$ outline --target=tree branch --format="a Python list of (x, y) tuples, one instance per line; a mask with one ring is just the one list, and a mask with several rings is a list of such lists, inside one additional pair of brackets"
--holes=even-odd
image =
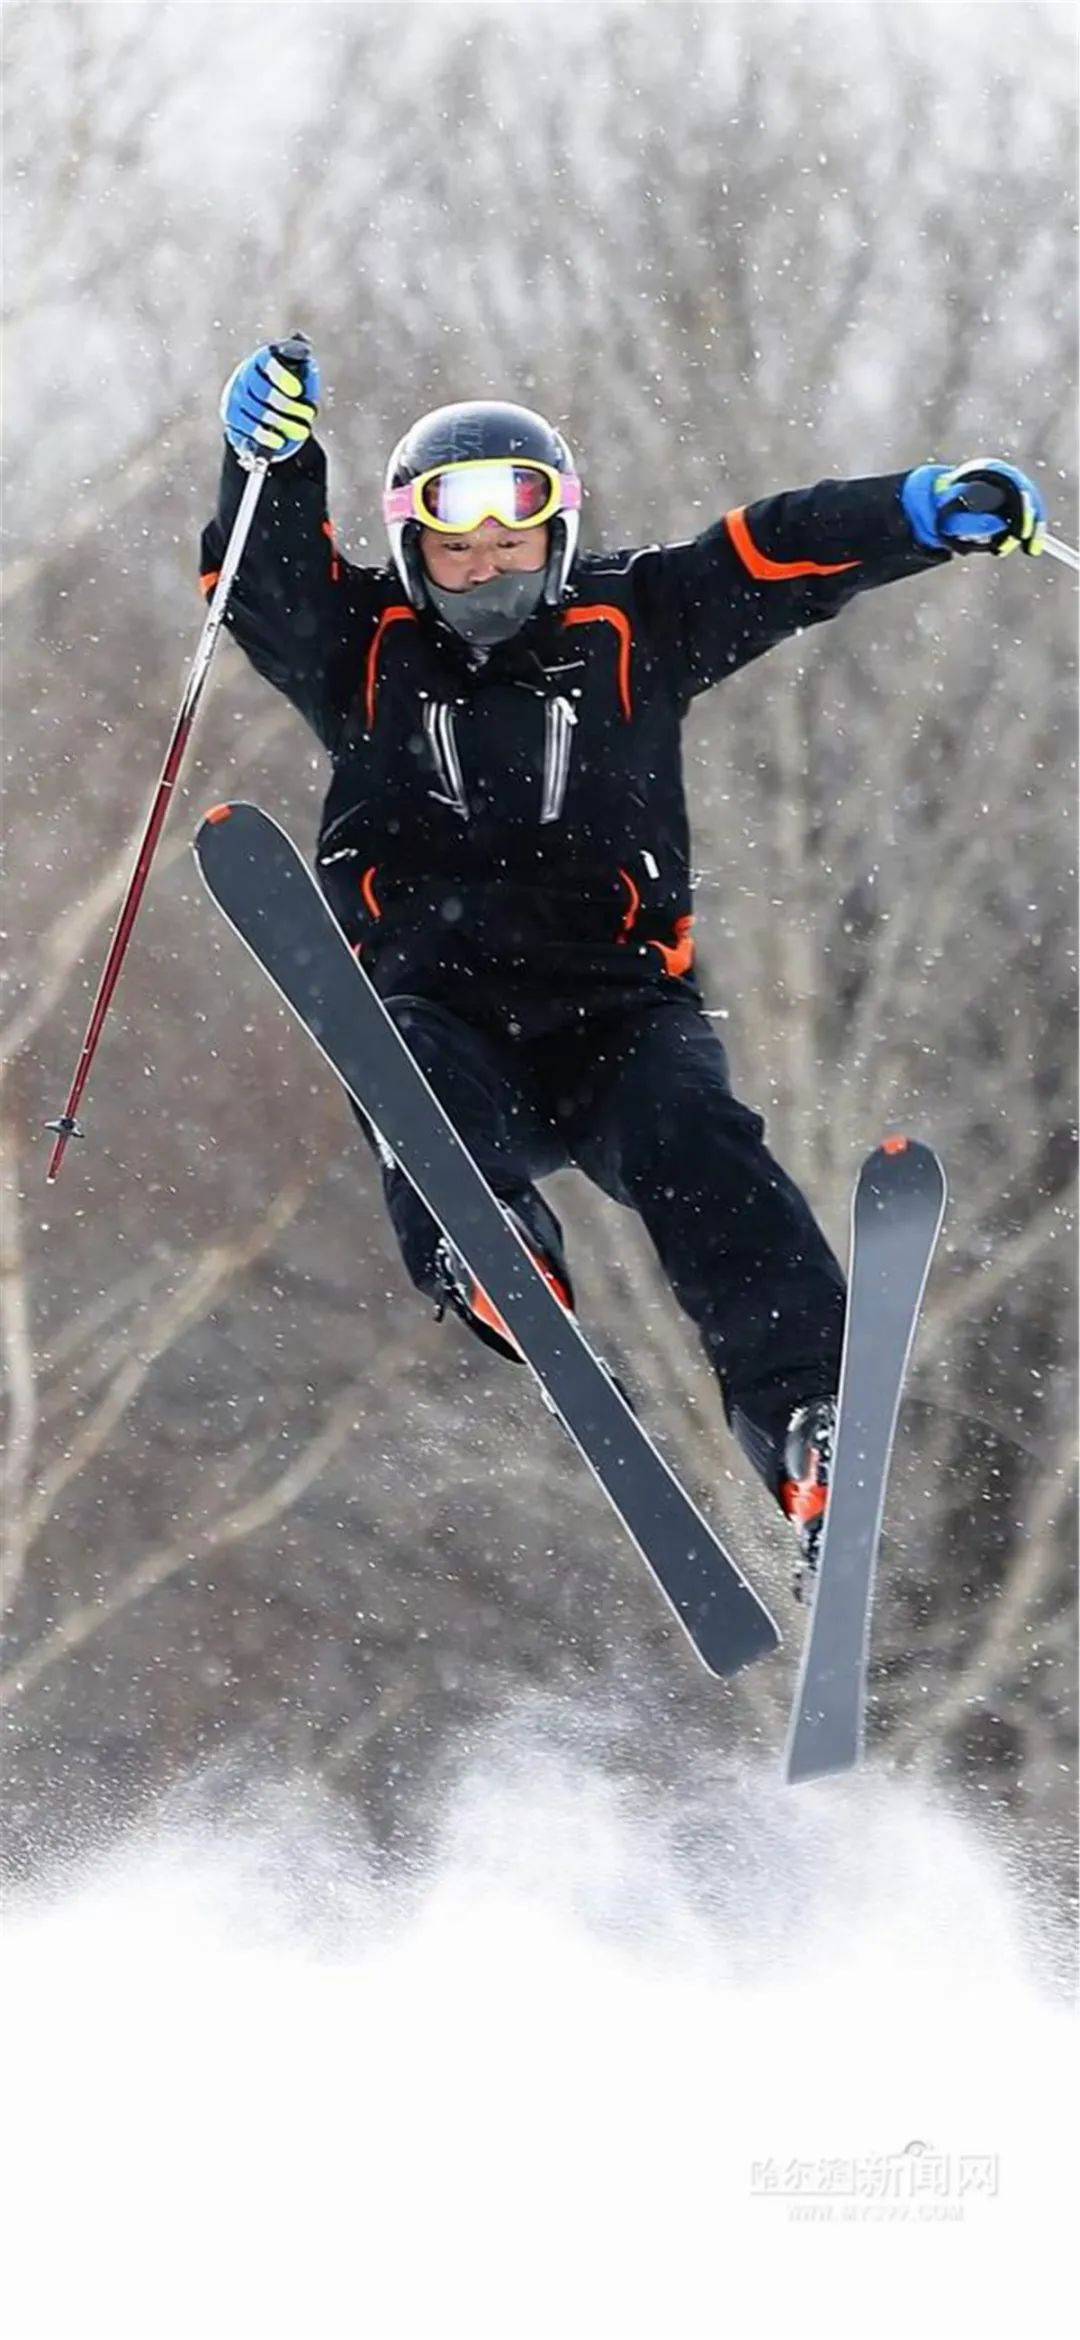
[(208, 1312), (223, 1288), (256, 1260), (297, 1212), (310, 1188), (309, 1177), (285, 1187), (252, 1231), (205, 1252), (178, 1292), (166, 1297), (144, 1333), (139, 1355), (128, 1359), (114, 1375), (104, 1396), (60, 1461), (41, 1482), (17, 1522), (19, 1546), (24, 1555), (30, 1551), (70, 1482), (98, 1455), (142, 1389), (162, 1354)]
[(187, 1565), (197, 1565), (223, 1549), (254, 1534), (292, 1507), (341, 1445), (357, 1414), (357, 1389), (351, 1386), (301, 1455), (263, 1491), (195, 1536), (193, 1549), (186, 1549), (171, 1540), (131, 1568), (118, 1585), (96, 1601), (76, 1604), (30, 1652), (0, 1676), (0, 1707), (6, 1707), (27, 1696), (50, 1669), (89, 1641), (120, 1614)]

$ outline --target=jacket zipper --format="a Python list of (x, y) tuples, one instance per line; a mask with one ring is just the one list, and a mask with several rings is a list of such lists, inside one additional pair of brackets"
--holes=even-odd
[(576, 712), (565, 697), (559, 696), (545, 702), (545, 759), (540, 819), (542, 823), (558, 821), (562, 813), (568, 780), (573, 730), (579, 721)]
[(447, 805), (461, 817), (468, 819), (468, 805), (455, 735), (452, 709), (447, 702), (427, 701), (423, 707), (423, 723), (428, 745), (444, 788), (444, 793), (431, 792), (434, 801)]

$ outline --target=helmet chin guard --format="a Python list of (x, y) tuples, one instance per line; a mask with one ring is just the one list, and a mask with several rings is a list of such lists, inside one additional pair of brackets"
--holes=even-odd
[[(548, 518), (549, 554), (543, 577), (542, 600), (556, 607), (565, 596), (578, 543), (580, 483), (568, 445), (557, 430), (533, 410), (497, 401), (473, 401), (438, 408), (417, 421), (398, 443), (389, 459), (384, 484), (384, 497), (441, 468), (462, 464), (493, 462), (542, 465), (565, 481), (566, 502)], [(417, 518), (386, 517), (392, 559), (411, 605), (419, 611), (434, 606), (420, 550), (420, 523)]]

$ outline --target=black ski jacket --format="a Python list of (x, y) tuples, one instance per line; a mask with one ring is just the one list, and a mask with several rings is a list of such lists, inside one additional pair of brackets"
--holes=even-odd
[[(294, 703), (330, 754), (333, 774), (319, 833), (316, 868), (331, 905), (381, 993), (420, 993), (477, 1014), (494, 1002), (504, 1023), (519, 1000), (534, 1030), (583, 1006), (619, 1005), (628, 991), (695, 991), (690, 853), (679, 731), (692, 699), (797, 630), (832, 617), (856, 593), (944, 563), (915, 545), (898, 500), (904, 474), (782, 493), (727, 515), (685, 544), (579, 555), (564, 608), (542, 610), (480, 663), (449, 627), (410, 608), (394, 570), (358, 567), (340, 555), (327, 512), (325, 455), (314, 441), (268, 474), (226, 620), (256, 669)], [(217, 515), (202, 536), (203, 588), (212, 590), (245, 475), (227, 448)]]

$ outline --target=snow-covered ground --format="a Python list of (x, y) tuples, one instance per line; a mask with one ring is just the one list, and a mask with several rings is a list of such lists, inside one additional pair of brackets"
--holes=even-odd
[(551, 1755), (526, 1733), (467, 1778), (432, 1870), (395, 1893), (380, 1885), (333, 1816), (265, 1799), (246, 1830), (177, 1821), (7, 1928), (5, 2329), (9, 2340), (279, 2340), (578, 2340), (812, 2340), (1063, 2336), (1075, 2196), (1075, 2030), (1036, 1909), (967, 1826), (904, 1785), (872, 1778), (790, 1794), (769, 1774), (698, 1783), (695, 1813), (633, 1804), (590, 1765)]

